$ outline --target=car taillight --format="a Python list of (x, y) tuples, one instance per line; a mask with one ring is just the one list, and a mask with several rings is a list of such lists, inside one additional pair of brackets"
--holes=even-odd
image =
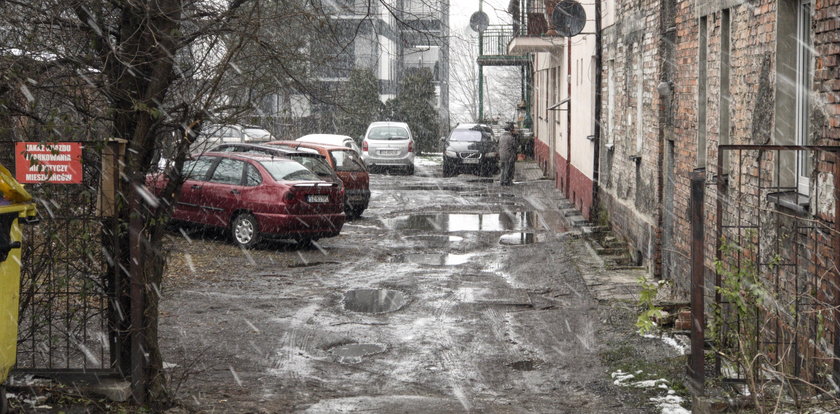
[(368, 143), (365, 139), (362, 143), (362, 151), (368, 152)]
[(408, 146), (408, 152), (411, 153), (413, 152), (413, 142), (411, 141), (409, 141)]

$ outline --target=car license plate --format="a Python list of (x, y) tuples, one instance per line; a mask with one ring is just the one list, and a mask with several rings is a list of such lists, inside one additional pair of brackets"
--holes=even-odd
[(398, 154), (398, 150), (380, 150), (379, 153), (381, 155), (396, 155)]
[(327, 195), (308, 195), (307, 197), (307, 201), (311, 203), (325, 203), (329, 201), (329, 196)]
[(478, 164), (480, 160), (475, 158), (467, 158), (462, 160), (464, 164)]

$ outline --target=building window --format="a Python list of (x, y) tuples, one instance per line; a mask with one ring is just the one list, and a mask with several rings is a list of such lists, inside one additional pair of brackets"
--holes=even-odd
[[(810, 34), (811, 26), (811, 0), (802, 0), (797, 9), (797, 23), (796, 86), (795, 137), (797, 145), (808, 145), (809, 129), (811, 74), (812, 67), (811, 38)], [(809, 194), (810, 176), (811, 168), (810, 155), (808, 151), (799, 151), (797, 159), (797, 187), (800, 194)]]
[(707, 15), (699, 18), (699, 38), (698, 47), (699, 51), (698, 62), (698, 79), (697, 136), (697, 157), (696, 168), (705, 168), (706, 164), (707, 114), (706, 102), (707, 98), (707, 91), (706, 87), (707, 79), (707, 39), (708, 35), (707, 24)]
[[(781, 0), (779, 4), (779, 10), (777, 14), (776, 85), (774, 143), (782, 145), (810, 145), (809, 138), (810, 92), (812, 75), (811, 28), (812, 0)], [(780, 155), (780, 172), (777, 185), (782, 189), (808, 195), (809, 191), (811, 164), (809, 151), (798, 151)]]
[[(720, 83), (719, 124), (719, 144), (723, 145), (727, 145), (731, 143), (730, 134), (730, 101), (731, 97), (730, 86), (730, 55), (731, 51), (730, 40), (730, 31), (731, 21), (729, 8), (722, 11), (721, 22), (720, 49), (721, 51), (720, 76)], [(716, 173), (721, 174), (728, 174), (729, 170), (729, 151), (718, 152), (718, 156), (722, 158), (723, 171)]]
[(636, 52), (635, 54), (638, 61), (635, 68), (636, 84), (636, 155), (642, 156), (644, 137), (644, 67), (641, 46), (637, 44), (634, 48)]
[(615, 68), (614, 61), (611, 60), (608, 65), (607, 88), (607, 103), (606, 120), (607, 144), (611, 149), (614, 144), (614, 128), (615, 120), (614, 122), (615, 110)]

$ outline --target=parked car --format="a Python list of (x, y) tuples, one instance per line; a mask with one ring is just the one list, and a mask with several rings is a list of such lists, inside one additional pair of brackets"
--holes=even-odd
[[(265, 237), (292, 239), (304, 243), (321, 238), (338, 236), (346, 218), (342, 206), (344, 195), (342, 189), (336, 184), (323, 181), (302, 165), (290, 159), (250, 153), (206, 153), (187, 161), (182, 170), (185, 178), (172, 211), (172, 219), (187, 222), (227, 229), (234, 244), (247, 248), (253, 247)], [(147, 177), (147, 184), (157, 195), (166, 187), (165, 175), (158, 174)]]
[(365, 163), (370, 167), (380, 166), (385, 167), (397, 167), (404, 168), (407, 174), (414, 175), (414, 140), (408, 124), (401, 122), (374, 122), (369, 125), (362, 143), (362, 157)]
[(274, 141), (267, 144), (279, 146), (300, 151), (312, 151), (325, 156), (327, 161), (344, 184), (345, 194), (345, 211), (349, 218), (356, 218), (361, 216), (364, 210), (368, 207), (371, 193), (369, 187), (369, 174), (365, 164), (356, 152), (346, 147), (295, 141)]
[(331, 134), (308, 134), (297, 139), (295, 141), (338, 146), (350, 148), (354, 150), (357, 154), (361, 155), (361, 150), (351, 136)]
[(490, 126), (482, 124), (460, 124), (450, 132), (448, 137), (444, 139), (443, 172), (444, 177), (450, 177), (456, 175), (461, 171), (470, 171), (484, 176), (496, 174), (499, 170), (498, 141)]
[(264, 143), (275, 139), (270, 132), (257, 126), (208, 124), (204, 126), (198, 138), (190, 147), (190, 152), (195, 153), (199, 153), (206, 152), (217, 145), (224, 143)]
[(216, 146), (209, 151), (214, 152), (253, 153), (258, 153), (289, 158), (299, 163), (314, 173), (322, 180), (337, 184), (344, 189), (344, 184), (324, 155), (307, 151), (300, 151), (295, 149), (262, 144), (249, 144), (224, 144)]

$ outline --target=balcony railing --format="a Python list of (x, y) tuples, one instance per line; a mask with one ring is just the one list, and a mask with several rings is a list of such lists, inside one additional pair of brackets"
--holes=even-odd
[(482, 45), (480, 53), (481, 56), (498, 56), (507, 55), (507, 47), (509, 43), (514, 37), (515, 33), (511, 25), (491, 25), (481, 34), (482, 40)]

